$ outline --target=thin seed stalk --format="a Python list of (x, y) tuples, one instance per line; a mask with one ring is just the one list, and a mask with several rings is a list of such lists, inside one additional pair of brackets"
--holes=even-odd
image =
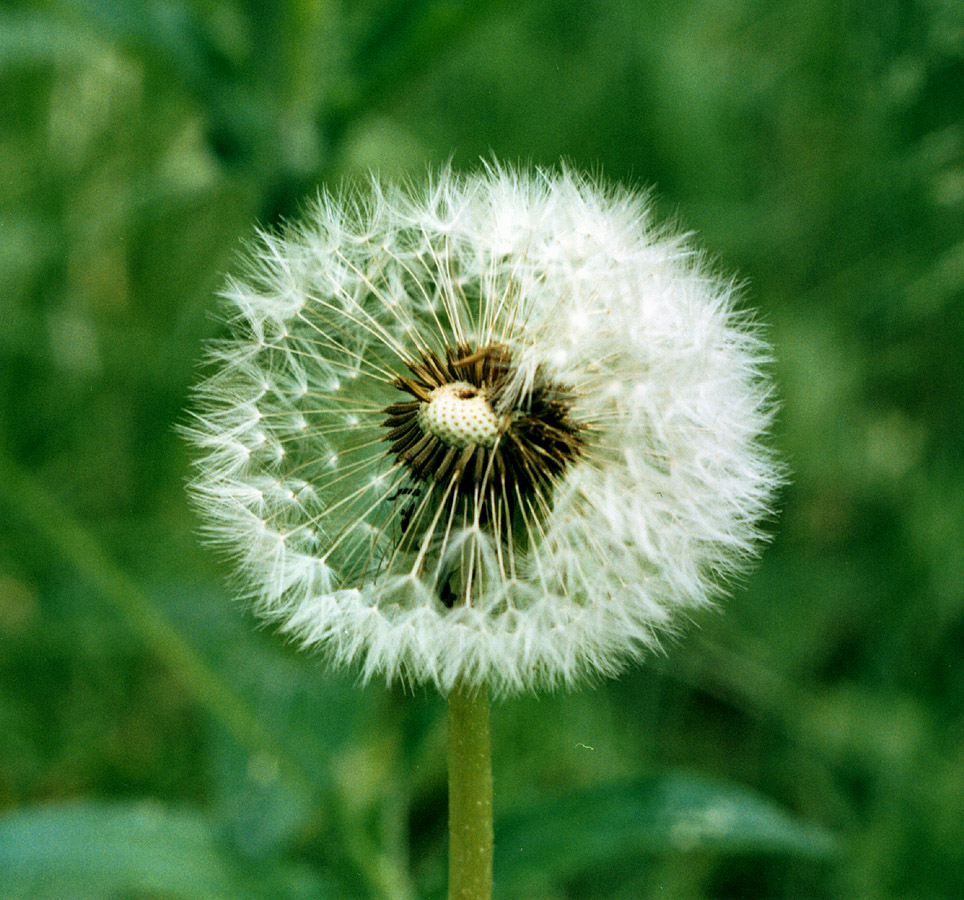
[(488, 694), (486, 687), (467, 688), (458, 683), (450, 693), (448, 699), (449, 716), (448, 753), (449, 777), (449, 900), (490, 900), (492, 892), (493, 836), (491, 755), (490, 747)]

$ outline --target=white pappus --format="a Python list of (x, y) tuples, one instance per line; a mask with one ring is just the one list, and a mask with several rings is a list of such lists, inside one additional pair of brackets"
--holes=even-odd
[(451, 687), (487, 683), (496, 694), (528, 692), (615, 674), (693, 610), (709, 602), (754, 558), (780, 469), (763, 440), (772, 414), (767, 348), (748, 316), (734, 310), (733, 286), (713, 276), (685, 238), (656, 229), (644, 198), (561, 169), (526, 171), (492, 165), (465, 176), (444, 169), (419, 187), (379, 186), (320, 198), (296, 226), (258, 238), (243, 272), (226, 289), (229, 334), (211, 349), (212, 372), (198, 388), (187, 434), (201, 452), (191, 489), (211, 536), (230, 551), (259, 612), (337, 664), (358, 664), (363, 676)]

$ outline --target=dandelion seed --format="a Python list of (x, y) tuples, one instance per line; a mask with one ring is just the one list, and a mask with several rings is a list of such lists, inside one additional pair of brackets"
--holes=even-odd
[(286, 234), (261, 237), (245, 276), (228, 289), (230, 335), (211, 353), (217, 371), (198, 388), (194, 423), (186, 430), (203, 453), (192, 488), (212, 535), (236, 556), (245, 582), (261, 613), (338, 664), (359, 664), (364, 677), (435, 683), (440, 689), (487, 684), (497, 693), (527, 692), (615, 674), (693, 610), (710, 602), (753, 557), (779, 470), (761, 440), (770, 422), (770, 387), (761, 370), (768, 351), (748, 318), (734, 311), (732, 287), (711, 277), (684, 239), (655, 230), (645, 201), (630, 192), (607, 190), (568, 171), (524, 173), (494, 166), (468, 177), (442, 172), (421, 190), (375, 187), (366, 194), (323, 198)]

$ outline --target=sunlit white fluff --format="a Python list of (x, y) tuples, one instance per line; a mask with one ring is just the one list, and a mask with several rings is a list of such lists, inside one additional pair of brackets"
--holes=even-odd
[[(709, 602), (753, 557), (778, 472), (761, 439), (770, 418), (769, 384), (760, 371), (768, 351), (745, 317), (733, 311), (732, 287), (712, 276), (684, 238), (655, 229), (644, 199), (564, 171), (527, 173), (493, 166), (467, 177), (444, 171), (419, 188), (369, 187), (357, 193), (321, 197), (299, 224), (278, 235), (261, 235), (242, 275), (227, 288), (229, 336), (212, 349), (213, 373), (199, 387), (189, 435), (202, 452), (192, 489), (212, 535), (236, 557), (242, 582), (262, 614), (337, 664), (358, 664), (363, 675), (450, 688), (458, 681), (489, 684), (497, 694), (525, 692), (614, 674), (649, 648), (686, 613)], [(512, 368), (497, 413), (524, 408), (540, 378), (569, 388), (572, 419), (586, 430), (579, 456), (538, 500), (521, 507), (524, 541), (502, 541), (484, 521), (442, 504), (434, 516), (385, 442), (384, 410), (401, 396), (393, 381), (420, 346), (439, 348), (459, 342), (479, 347), (494, 341), (512, 352)], [(439, 572), (461, 566), (459, 601), (449, 608), (439, 599)], [(414, 514), (431, 523), (403, 553), (399, 537)]]

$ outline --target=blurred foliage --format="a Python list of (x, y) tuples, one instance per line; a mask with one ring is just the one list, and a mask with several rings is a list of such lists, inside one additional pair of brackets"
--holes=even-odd
[(224, 588), (224, 566), (198, 543), (182, 487), (189, 461), (174, 433), (204, 340), (215, 333), (211, 301), (243, 238), (292, 214), (315, 188), (371, 169), (417, 177), (431, 164), (473, 165), (481, 155), (551, 164), (563, 157), (614, 180), (655, 187), (660, 211), (697, 231), (726, 271), (739, 271), (773, 341), (783, 403), (775, 439), (794, 472), (763, 565), (719, 615), (709, 615), (650, 665), (593, 691), (497, 704), (493, 719), (501, 896), (552, 898), (944, 898), (964, 896), (964, 6), (946, 0), (852, 3), (829, 0), (536, 0), (522, 4), (474, 0), (144, 0), (7, 0), (0, 9), (0, 893), (1, 898), (442, 897), (445, 871), (444, 707), (436, 697), (354, 686), (256, 628)]

